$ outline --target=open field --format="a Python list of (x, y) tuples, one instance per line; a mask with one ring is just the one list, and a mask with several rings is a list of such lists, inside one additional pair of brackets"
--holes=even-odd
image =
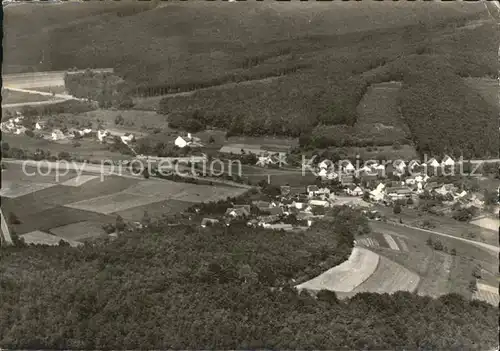
[(371, 85), (359, 103), (357, 109), (359, 116), (355, 127), (360, 131), (370, 130), (373, 135), (374, 140), (381, 138), (384, 140), (390, 140), (391, 138), (395, 141), (410, 137), (410, 132), (408, 127), (403, 120), (397, 103), (397, 99), (402, 83), (400, 82), (385, 82)]
[(159, 195), (158, 197), (134, 195), (122, 192), (114, 194), (102, 196), (65, 205), (69, 208), (105, 214), (109, 214), (115, 212), (124, 210), (138, 206), (142, 206), (165, 199)]
[(418, 290), (418, 294), (422, 296), (427, 296), (438, 297), (449, 292), (448, 285), (453, 259), (451, 255), (442, 252), (434, 251), (434, 254), (431, 260), (427, 274), (422, 277)]
[(473, 78), (469, 77), (464, 79), (467, 85), (468, 85), (478, 92), (490, 105), (495, 106), (499, 106), (499, 83), (497, 79), (487, 78)]
[(379, 262), (376, 270), (371, 276), (362, 283), (353, 289), (351, 293), (365, 292), (388, 293), (393, 293), (397, 291), (405, 291), (414, 292), (418, 285), (420, 278), (417, 274), (394, 262), (382, 256), (380, 256)]
[(480, 227), (488, 231), (498, 231), (500, 224), (498, 218), (486, 217), (485, 217), (472, 221), (469, 223)]
[(401, 218), (404, 224), (416, 227), (420, 226), (425, 221), (430, 221), (435, 227), (431, 230), (433, 230), (457, 237), (476, 240), (489, 244), (498, 246), (498, 228), (493, 230), (469, 223), (457, 221), (452, 218), (444, 216), (438, 216), (426, 213), (423, 213), (417, 210), (408, 208), (404, 208), (400, 214), (396, 215), (395, 216), (391, 207), (381, 206), (376, 205), (374, 208), (387, 218), (391, 218), (393, 221), (397, 221)]
[(102, 228), (103, 223), (88, 221), (79, 222), (73, 223), (63, 226), (56, 227), (51, 229), (50, 232), (55, 235), (69, 240), (84, 241), (82, 240), (90, 239), (106, 235), (106, 232)]
[(22, 224), (15, 225), (14, 228), (16, 233), (21, 234), (36, 230), (48, 232), (53, 228), (62, 226), (77, 222), (86, 221), (93, 221), (103, 223), (110, 222), (111, 218), (105, 216), (97, 213), (70, 208), (62, 206), (57, 206), (27, 215), (20, 209), (19, 211), (15, 212)]
[(59, 244), (60, 240), (65, 241), (74, 247), (82, 245), (78, 242), (53, 235), (37, 230), (32, 232), (21, 235), (21, 236), (27, 244), (37, 244), (54, 246)]
[(114, 176), (110, 177), (105, 177), (103, 182), (99, 179), (90, 180), (78, 187), (71, 187), (60, 185), (50, 189), (46, 189), (31, 195), (30, 198), (25, 198), (21, 201), (31, 201), (40, 199), (46, 203), (57, 205), (64, 205), (75, 202), (90, 199), (99, 196), (108, 195), (125, 190), (130, 186), (136, 184), (137, 180), (121, 177)]
[(35, 102), (51, 100), (51, 97), (38, 94), (24, 92), (14, 91), (4, 88), (2, 90), (2, 105), (11, 104), (23, 103), (30, 102)]
[(99, 178), (99, 176), (89, 175), (82, 175), (75, 177), (68, 180), (62, 183), (61, 184), (61, 185), (66, 186), (79, 187), (89, 181)]
[(491, 304), (495, 306), (498, 306), (500, 301), (499, 296), (498, 285), (496, 286), (492, 286), (483, 284), (478, 282), (477, 285), (477, 291), (474, 293), (473, 298), (479, 300), (484, 301)]
[(0, 191), (0, 196), (8, 198), (15, 198), (30, 194), (38, 191), (44, 189), (54, 186), (56, 184), (46, 183), (35, 183), (33, 182), (21, 184), (22, 183), (17, 183), (6, 181), (2, 181), (2, 187)]
[(143, 217), (145, 210), (152, 219), (159, 218), (165, 215), (171, 215), (182, 211), (194, 205), (190, 202), (187, 202), (170, 199), (153, 203), (147, 205), (134, 207), (126, 210), (120, 211), (113, 213), (113, 215), (119, 215), (126, 220), (133, 221), (140, 221)]
[(299, 290), (305, 289), (315, 291), (324, 289), (333, 291), (346, 292), (350, 292), (369, 278), (375, 271), (379, 263), (379, 255), (363, 248), (355, 247), (352, 252), (348, 260), (343, 263), (328, 270), (315, 278), (308, 281), (297, 286)]

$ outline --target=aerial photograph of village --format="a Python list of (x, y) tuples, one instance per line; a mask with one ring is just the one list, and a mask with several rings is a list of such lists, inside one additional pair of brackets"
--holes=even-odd
[(336, 350), (498, 350), (499, 291), (500, 107), (499, 103), (500, 3), (492, 1), (463, 2), (295, 1), (132, 1), (11, 1), (3, 1), (2, 115), (1, 119), (0, 348), (48, 350), (244, 349)]

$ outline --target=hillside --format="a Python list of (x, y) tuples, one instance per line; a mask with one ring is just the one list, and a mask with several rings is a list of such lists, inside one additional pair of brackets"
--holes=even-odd
[[(111, 4), (96, 14), (96, 3), (77, 4), (86, 10), (81, 14), (73, 14), (66, 5), (42, 8), (35, 22), (44, 29), (27, 38), (30, 26), (21, 27), (16, 20), (23, 12), (19, 8), (7, 9), (5, 39), (6, 55), (4, 65), (6, 73), (28, 69), (65, 69), (71, 67), (113, 67), (126, 81), (135, 96), (149, 97), (216, 86), (221, 88), (200, 90), (193, 94), (165, 97), (155, 108), (182, 129), (214, 127), (229, 131), (232, 135), (302, 137), (303, 145), (313, 148), (344, 145), (357, 147), (370, 145), (387, 146), (395, 142), (412, 143), (420, 153), (450, 153), (474, 157), (494, 155), (499, 146), (488, 126), (497, 122), (498, 110), (457, 78), (495, 76), (498, 71), (497, 53), (500, 37), (495, 24), (485, 20), (488, 14), (483, 4), (428, 2), (424, 3), (398, 2), (278, 3), (192, 2), (145, 4), (133, 3)], [(371, 85), (392, 80), (401, 81), (403, 86), (392, 109), (400, 109), (411, 134), (404, 128), (390, 134), (385, 128), (376, 133), (359, 121), (359, 103)], [(475, 120), (480, 120), (466, 136), (460, 126), (473, 124)], [(423, 106), (425, 90), (436, 101)], [(52, 25), (48, 19), (65, 14)], [(469, 145), (459, 145), (465, 136), (470, 140)], [(408, 66), (416, 69), (411, 75)], [(239, 82), (246, 84), (225, 85)]]
[[(353, 237), (363, 232), (361, 218), (350, 210), (340, 209), (332, 222), (315, 224), (307, 233), (288, 233), (246, 228), (235, 224), (228, 228), (170, 227), (163, 225), (141, 233), (129, 233), (114, 240), (76, 249), (67, 247), (3, 249), (0, 262), (0, 287), (2, 295), (0, 302), (0, 345), (5, 348), (72, 349), (305, 349), (451, 349), (485, 350), (496, 344), (497, 310), (483, 302), (469, 302), (457, 295), (448, 295), (435, 300), (401, 292), (394, 295), (362, 293), (339, 303), (334, 293), (321, 292), (316, 299), (304, 292), (299, 294), (287, 284), (291, 278), (310, 277), (346, 259), (351, 250)], [(284, 289), (269, 289), (280, 286)]]

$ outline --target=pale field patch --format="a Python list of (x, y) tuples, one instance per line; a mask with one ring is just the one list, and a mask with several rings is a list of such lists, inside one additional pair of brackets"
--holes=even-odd
[(124, 190), (124, 192), (129, 194), (143, 196), (160, 196), (164, 198), (169, 198), (182, 191), (187, 188), (187, 185), (183, 183), (178, 183), (170, 181), (164, 180), (149, 180), (145, 181), (142, 181)]
[(375, 271), (379, 263), (379, 255), (362, 248), (354, 247), (348, 260), (337, 266), (330, 269), (318, 276), (308, 281), (297, 286), (299, 290), (303, 289), (312, 290), (320, 290), (324, 289), (333, 291), (346, 292), (350, 292), (369, 278)]
[(95, 222), (91, 221), (83, 221), (50, 229), (50, 232), (55, 235), (67, 240), (83, 240), (97, 237), (106, 235), (106, 232), (102, 228), (102, 223)]
[(165, 198), (160, 196), (156, 197), (152, 196), (144, 196), (129, 194), (125, 192), (115, 193), (116, 194), (107, 195), (77, 202), (66, 205), (64, 206), (71, 208), (105, 214), (126, 210), (134, 207), (146, 205), (155, 202), (160, 201)]
[(477, 283), (477, 291), (474, 293), (473, 298), (474, 299), (480, 300), (496, 306), (498, 306), (500, 301), (498, 287), (495, 287), (488, 285), (480, 283)]
[(82, 185), (91, 180), (97, 179), (100, 177), (98, 176), (85, 175), (81, 175), (74, 178), (68, 180), (60, 184), (64, 186), (69, 186), (78, 187)]
[(6, 181), (8, 182), (3, 182), (2, 187), (0, 190), (0, 196), (10, 198), (15, 198), (30, 194), (38, 191), (55, 186), (57, 184), (45, 183), (20, 183), (10, 182)]
[(393, 238), (393, 237), (388, 234), (384, 233), (383, 232), (383, 236), (390, 248), (393, 250), (399, 251), (399, 248), (397, 244)]
[(19, 236), (24, 239), (25, 243), (30, 244), (41, 244), (46, 245), (57, 246), (61, 240), (68, 242), (72, 246), (74, 247), (82, 245), (82, 243), (76, 241), (70, 240), (65, 239), (57, 236), (46, 233), (41, 231), (36, 230)]
[(193, 202), (205, 202), (217, 201), (221, 199), (225, 199), (228, 197), (235, 197), (240, 195), (248, 190), (241, 188), (219, 187), (200, 185), (195, 185), (171, 197), (171, 199), (182, 201)]
[(479, 219), (471, 221), (470, 223), (474, 225), (478, 226), (482, 228), (494, 231), (498, 231), (500, 225), (500, 221), (498, 219), (489, 217), (484, 217)]

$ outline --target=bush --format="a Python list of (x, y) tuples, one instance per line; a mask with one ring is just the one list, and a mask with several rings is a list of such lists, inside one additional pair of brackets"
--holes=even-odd
[(402, 211), (401, 205), (398, 201), (394, 206), (393, 209), (393, 213), (396, 214), (400, 214)]
[(29, 129), (28, 128), (25, 132), (25, 135), (29, 137), (33, 137), (31, 138), (35, 137), (35, 135), (33, 131)]
[(62, 152), (59, 152), (57, 158), (60, 160), (64, 160), (69, 161), (71, 160), (71, 156), (68, 152), (64, 151), (60, 151)]
[(15, 213), (11, 212), (9, 214), (9, 224), (13, 225), (17, 225), (22, 223), (21, 222)]

